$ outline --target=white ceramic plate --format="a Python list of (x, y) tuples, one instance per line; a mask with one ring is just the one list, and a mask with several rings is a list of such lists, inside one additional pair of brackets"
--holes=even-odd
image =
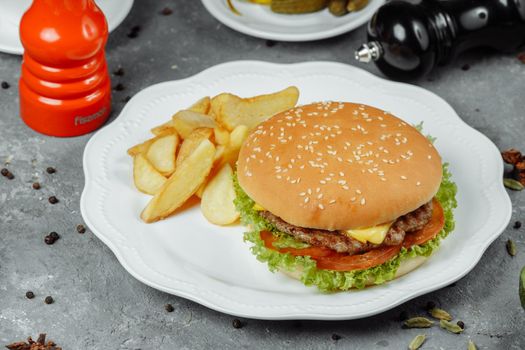
[[(511, 203), (502, 183), (503, 164), (497, 148), (484, 136), (464, 123), (446, 102), (432, 93), (415, 86), (387, 81), (354, 67), (337, 63), (317, 62), (286, 65), (249, 61), (239, 61), (219, 65), (187, 79), (154, 85), (137, 94), (126, 106), (119, 117), (92, 137), (85, 149), (83, 162), (86, 182), (81, 201), (81, 212), (89, 227), (114, 253), (124, 268), (140, 281), (157, 289), (189, 299), (221, 312), (246, 317), (264, 319), (353, 319), (377, 314), (422, 294), (444, 287), (461, 278), (473, 268), (492, 241), (498, 237), (510, 220)], [(370, 289), (332, 294), (323, 294), (283, 275), (269, 272), (266, 265), (257, 261), (242, 238), (243, 227), (220, 227), (208, 224), (197, 205), (166, 220), (150, 225), (142, 223), (138, 216), (150, 198), (134, 189), (132, 177), (132, 161), (126, 152), (129, 147), (150, 137), (148, 129), (169, 119), (174, 112), (187, 106), (201, 97), (227, 91), (246, 96), (276, 91), (290, 85), (296, 85), (301, 90), (300, 103), (327, 100), (353, 101), (373, 105), (389, 111), (411, 123), (424, 122), (425, 131), (437, 137), (436, 147), (445, 161), (450, 163), (450, 169), (459, 188), (455, 230), (442, 244), (442, 248), (422, 267), (399, 279)]]
[[(29, 0), (0, 0), (0, 51), (2, 52), (21, 55), (23, 52), (23, 48), (19, 38), (19, 23), (23, 14), (33, 1)], [(97, 4), (105, 14), (108, 22), (109, 32), (113, 31), (125, 18), (131, 9), (133, 4), (133, 0), (96, 0)]]
[(371, 0), (367, 7), (357, 12), (338, 17), (333, 16), (326, 10), (310, 14), (292, 15), (278, 14), (271, 12), (267, 6), (253, 4), (237, 0), (233, 0), (234, 6), (242, 15), (235, 15), (228, 6), (226, 0), (201, 0), (205, 7), (215, 18), (227, 26), (242, 33), (260, 38), (282, 41), (306, 41), (330, 38), (350, 31), (365, 23), (384, 2), (384, 0)]

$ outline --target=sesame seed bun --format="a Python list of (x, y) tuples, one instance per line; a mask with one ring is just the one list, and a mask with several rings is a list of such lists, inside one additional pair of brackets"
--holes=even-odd
[(292, 225), (304, 227), (331, 230), (342, 230), (372, 226), (392, 221), (416, 209), (432, 199), (440, 186), (442, 175), (441, 158), (431, 142), (412, 126), (387, 112), (370, 106), (339, 102), (324, 102), (297, 107), (278, 114), (259, 125), (249, 136), (240, 151), (238, 163), (238, 178), (240, 186), (255, 202)]

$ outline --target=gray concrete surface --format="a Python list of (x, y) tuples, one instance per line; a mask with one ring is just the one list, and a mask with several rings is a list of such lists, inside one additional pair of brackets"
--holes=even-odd
[[(380, 315), (362, 320), (339, 322), (292, 321), (276, 322), (243, 319), (243, 329), (232, 328), (234, 317), (216, 312), (189, 301), (157, 291), (138, 282), (122, 268), (109, 249), (90, 232), (78, 234), (75, 228), (82, 220), (79, 210), (79, 198), (83, 186), (82, 151), (90, 135), (67, 139), (51, 138), (37, 134), (26, 127), (18, 116), (17, 83), (21, 57), (0, 54), (0, 79), (10, 82), (11, 89), (0, 90), (0, 162), (12, 156), (9, 167), (16, 176), (11, 182), (0, 176), (0, 346), (44, 331), (65, 349), (221, 349), (238, 348), (261, 349), (293, 348), (308, 349), (342, 348), (351, 349), (404, 349), (416, 334), (424, 333), (430, 336), (423, 349), (466, 349), (467, 339), (473, 339), (481, 349), (525, 349), (525, 313), (519, 305), (517, 286), (519, 268), (525, 264), (525, 227), (517, 231), (509, 227), (490, 247), (474, 270), (455, 285), (418, 298)], [(365, 36), (364, 28), (330, 40), (308, 43), (278, 43), (268, 46), (265, 41), (245, 36), (222, 26), (206, 12), (199, 1), (138, 0), (128, 18), (111, 36), (106, 50), (111, 71), (121, 66), (126, 70), (123, 77), (113, 77), (113, 84), (123, 83), (126, 90), (114, 93), (113, 119), (117, 116), (124, 105), (123, 99), (154, 83), (187, 77), (218, 63), (240, 59), (256, 59), (277, 62), (298, 62), (308, 60), (331, 60), (354, 64), (350, 58), (353, 50)], [(515, 147), (525, 150), (525, 89), (525, 66), (513, 55), (500, 55), (487, 52), (476, 52), (462, 58), (451, 66), (437, 70), (428, 78), (416, 83), (436, 93), (449, 102), (466, 122), (492, 139), (500, 149)], [(402, 310), (419, 315), (424, 305), (431, 299), (465, 322), (467, 328), (462, 335), (449, 334), (436, 327), (426, 330), (403, 330), (397, 318)], [(512, 221), (525, 219), (525, 192), (511, 194), (514, 207)], [(518, 254), (514, 259), (506, 255), (505, 242), (510, 238), (517, 242)], [(44, 245), (43, 238), (49, 231), (57, 231), (62, 238), (52, 246)], [(142, 30), (137, 39), (128, 39), (127, 34), (133, 25), (142, 25)], [(165, 6), (173, 7), (172, 16), (162, 16), (158, 13)], [(61, 202), (53, 206), (46, 201), (49, 195), (56, 195)], [(57, 173), (51, 176), (44, 171), (47, 166), (56, 166)], [(52, 294), (56, 303), (47, 306), (42, 300)], [(35, 179), (43, 185), (37, 192), (30, 186)], [(168, 314), (164, 309), (165, 303), (171, 303), (176, 310)], [(29, 289), (37, 295), (30, 301), (24, 295)], [(331, 339), (333, 332), (343, 337), (337, 341)], [(460, 68), (468, 62), (470, 69), (466, 72)], [(379, 74), (374, 66), (364, 68)]]

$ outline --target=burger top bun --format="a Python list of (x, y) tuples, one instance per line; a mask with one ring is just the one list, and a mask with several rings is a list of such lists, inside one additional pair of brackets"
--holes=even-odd
[(341, 102), (323, 102), (297, 107), (278, 114), (259, 125), (249, 136), (240, 151), (237, 174), (240, 186), (257, 204), (295, 226), (331, 230), (341, 230), (368, 227), (392, 221), (431, 200), (438, 190), (442, 177), (442, 166), (439, 154), (430, 141), (411, 125), (385, 111), (366, 105)]

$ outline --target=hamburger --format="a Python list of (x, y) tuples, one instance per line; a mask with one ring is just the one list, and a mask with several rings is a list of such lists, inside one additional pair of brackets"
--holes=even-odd
[(249, 136), (240, 150), (235, 181), (236, 197), (235, 203), (241, 215), (241, 221), (251, 229), (245, 235), (245, 240), (253, 243), (251, 249), (259, 261), (267, 263), (271, 271), (279, 271), (300, 280), (306, 285), (314, 285), (323, 291), (345, 290), (383, 283), (410, 272), (425, 262), (440, 243), (454, 228), (453, 209), (456, 205), (456, 187), (447, 168), (434, 146), (431, 138), (423, 136), (421, 131), (389, 113), (367, 105), (342, 102), (322, 102), (297, 107), (275, 115), (258, 126)]

